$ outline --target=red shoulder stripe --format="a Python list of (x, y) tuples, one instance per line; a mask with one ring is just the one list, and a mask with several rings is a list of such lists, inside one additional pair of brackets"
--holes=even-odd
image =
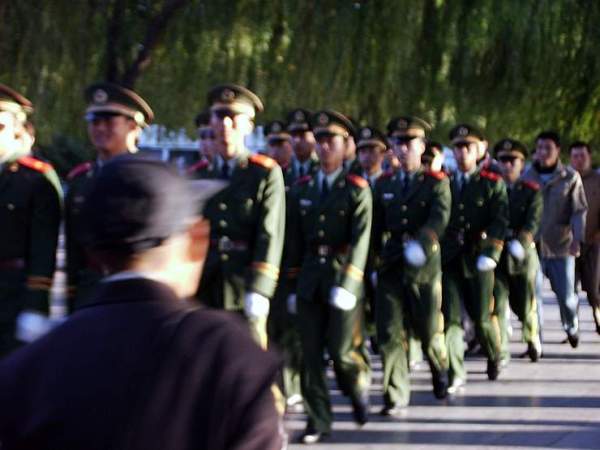
[(210, 163), (206, 160), (202, 160), (194, 164), (187, 169), (187, 173), (190, 174), (195, 172), (195, 171), (204, 169), (208, 167)]
[(499, 181), (502, 177), (499, 175), (490, 171), (486, 170), (481, 170), (480, 172), (480, 176), (487, 179), (491, 180), (495, 182)]
[(426, 171), (425, 174), (438, 180), (442, 180), (442, 179), (446, 178), (446, 176), (445, 172), (441, 171)]
[(76, 177), (87, 172), (92, 169), (93, 166), (92, 163), (88, 161), (80, 164), (76, 166), (71, 170), (67, 176), (67, 180), (71, 180)]
[(37, 159), (29, 156), (25, 156), (18, 159), (17, 161), (24, 166), (42, 173), (45, 173), (52, 169), (52, 165), (43, 161)]
[(365, 188), (369, 186), (368, 181), (362, 177), (354, 174), (348, 174), (347, 176), (347, 180), (351, 183), (361, 188)]
[(379, 178), (381, 179), (390, 178), (394, 175), (394, 171), (392, 170), (386, 170)]
[(523, 185), (535, 191), (537, 191), (540, 189), (540, 185), (538, 183), (531, 180), (523, 180)]
[(254, 154), (249, 157), (250, 162), (259, 165), (268, 169), (271, 169), (277, 165), (276, 161), (268, 156), (261, 154)]

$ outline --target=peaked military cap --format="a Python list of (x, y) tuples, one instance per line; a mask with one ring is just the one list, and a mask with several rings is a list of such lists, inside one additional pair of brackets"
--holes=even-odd
[(479, 130), (472, 126), (467, 124), (458, 124), (450, 131), (449, 136), (450, 142), (454, 145), (460, 143), (468, 143), (479, 142), (485, 139), (484, 138), (482, 133)]
[(366, 126), (358, 129), (357, 136), (357, 150), (363, 147), (372, 146), (379, 146), (384, 148), (382, 149), (387, 149), (389, 146), (387, 138), (384, 133), (373, 127)]
[(277, 120), (268, 123), (264, 126), (263, 131), (265, 137), (266, 137), (268, 142), (270, 142), (290, 139), (291, 137), (286, 128), (286, 125), (283, 121)]
[(311, 119), (312, 129), (315, 136), (322, 135), (340, 135), (346, 138), (354, 134), (354, 127), (350, 119), (344, 115), (334, 110), (321, 110), (314, 114)]
[(392, 119), (388, 122), (387, 131), (389, 136), (413, 138), (424, 138), (427, 132), (431, 130), (431, 125), (422, 119), (412, 116), (401, 116)]
[(263, 104), (259, 97), (251, 91), (245, 87), (233, 84), (222, 84), (211, 88), (207, 97), (208, 102), (211, 111), (221, 111), (223, 110), (232, 111), (238, 114), (246, 114), (252, 118), (259, 112), (264, 110)]
[(505, 138), (498, 142), (494, 147), (494, 153), (495, 157), (499, 159), (505, 157), (517, 158), (526, 159), (528, 155), (526, 147), (520, 142), (509, 138)]
[(5, 111), (14, 113), (19, 121), (24, 122), (26, 119), (27, 115), (33, 112), (33, 104), (26, 98), (22, 95), (6, 85), (0, 84), (0, 111)]
[(287, 118), (287, 130), (291, 132), (296, 131), (308, 131), (312, 130), (310, 121), (312, 114), (309, 110), (304, 109), (300, 108), (296, 108), (288, 113)]
[(154, 113), (148, 104), (143, 98), (133, 91), (116, 84), (102, 82), (104, 83), (95, 83), (86, 88), (85, 93), (85, 98), (88, 103), (85, 115), (86, 120), (90, 121), (97, 117), (112, 115), (122, 115), (135, 120), (138, 125), (144, 127), (151, 123), (154, 118)]

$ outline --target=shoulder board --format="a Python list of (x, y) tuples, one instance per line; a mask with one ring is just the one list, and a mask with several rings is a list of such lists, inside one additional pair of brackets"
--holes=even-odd
[(92, 163), (88, 161), (80, 164), (76, 166), (68, 173), (67, 177), (68, 181), (78, 176), (87, 172), (92, 169), (93, 166)]
[(531, 189), (532, 190), (537, 191), (540, 189), (540, 185), (536, 182), (529, 180), (523, 180), (522, 183), (525, 186)]
[(276, 161), (268, 156), (261, 154), (254, 154), (249, 157), (249, 161), (257, 165), (259, 165), (265, 168), (270, 169), (271, 169), (277, 165)]
[(187, 169), (187, 173), (193, 173), (198, 170), (201, 170), (206, 168), (210, 165), (208, 161), (207, 160), (203, 160), (194, 164)]
[(52, 169), (52, 167), (50, 164), (29, 156), (25, 156), (18, 159), (17, 161), (22, 165), (29, 168), (42, 173), (46, 173)]
[(390, 178), (394, 175), (394, 171), (392, 170), (387, 170), (378, 178), (381, 179), (385, 179)]
[(446, 176), (445, 172), (441, 171), (426, 171), (425, 174), (435, 179), (440, 180), (441, 180), (447, 177)]
[(500, 181), (502, 177), (498, 174), (495, 173), (488, 170), (481, 170), (480, 172), (480, 176), (486, 179), (488, 179), (495, 182)]
[(351, 183), (356, 186), (361, 188), (365, 188), (369, 186), (368, 181), (362, 177), (354, 174), (348, 174), (346, 178)]
[(296, 180), (294, 184), (299, 185), (305, 184), (309, 182), (312, 178), (312, 176), (310, 175), (306, 175), (302, 177), (301, 177)]

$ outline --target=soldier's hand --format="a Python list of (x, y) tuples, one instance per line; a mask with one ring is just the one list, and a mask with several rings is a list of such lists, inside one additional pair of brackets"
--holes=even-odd
[(425, 264), (426, 260), (426, 255), (424, 250), (422, 246), (417, 240), (411, 240), (405, 243), (404, 250), (404, 256), (407, 262), (411, 265), (415, 267), (421, 267)]
[(524, 259), (525, 257), (525, 250), (521, 243), (517, 240), (513, 239), (509, 242), (508, 246), (508, 250), (511, 255), (516, 259), (520, 261)]
[(477, 270), (481, 271), (482, 272), (490, 271), (496, 268), (497, 264), (493, 259), (487, 256), (482, 255), (478, 257), (477, 262)]
[(297, 314), (297, 298), (296, 294), (290, 294), (287, 298), (287, 309), (288, 313), (293, 315)]
[(19, 314), (16, 320), (16, 325), (15, 338), (22, 342), (29, 343), (34, 341), (46, 334), (53, 328), (53, 324), (48, 317), (38, 312), (29, 310), (25, 310)]
[(340, 309), (344, 311), (349, 311), (353, 309), (356, 305), (357, 300), (356, 296), (342, 287), (337, 286), (332, 288), (330, 296), (330, 304), (334, 307)]
[(270, 304), (269, 299), (257, 293), (253, 292), (250, 292), (245, 295), (244, 302), (244, 311), (247, 317), (251, 319), (256, 319), (263, 318), (267, 316), (269, 312)]
[(574, 240), (571, 244), (569, 250), (570, 255), (574, 256), (575, 257), (579, 257), (580, 255), (580, 242)]

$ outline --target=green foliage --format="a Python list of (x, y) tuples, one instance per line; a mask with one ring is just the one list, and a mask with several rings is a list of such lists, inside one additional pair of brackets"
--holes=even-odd
[[(191, 131), (194, 114), (204, 107), (206, 90), (214, 83), (229, 81), (242, 83), (259, 92), (268, 108), (259, 121), (281, 117), (290, 107), (334, 107), (364, 122), (382, 127), (395, 114), (416, 114), (428, 119), (435, 127), (433, 137), (445, 143), (449, 128), (458, 121), (472, 122), (484, 128), (491, 142), (510, 135), (530, 145), (540, 129), (557, 129), (566, 141), (585, 138), (600, 146), (599, 116), (600, 90), (600, 2), (581, 0), (386, 0), (230, 0), (187, 0), (169, 20), (146, 70), (136, 79), (135, 88), (148, 99), (157, 114), (157, 121), (169, 127), (186, 126)], [(5, 21), (0, 29), (0, 80), (25, 92), (36, 103), (36, 123), (42, 143), (58, 133), (84, 141), (82, 88), (92, 81), (125, 73), (135, 59), (154, 19), (171, 0), (57, 0), (51, 1), (23, 0), (1, 3), (0, 12)]]

